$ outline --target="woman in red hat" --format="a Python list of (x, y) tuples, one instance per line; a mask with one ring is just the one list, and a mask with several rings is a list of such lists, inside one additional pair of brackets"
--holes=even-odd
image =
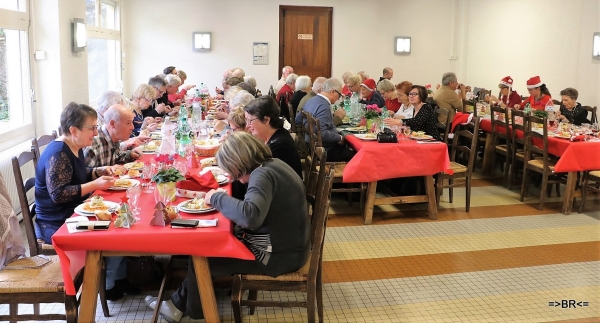
[(500, 82), (498, 86), (500, 89), (500, 99), (494, 96), (488, 96), (487, 101), (494, 105), (499, 106), (503, 108), (513, 108), (521, 103), (521, 97), (517, 92), (512, 90), (513, 79), (509, 76), (505, 76)]
[(385, 101), (381, 94), (376, 90), (376, 84), (374, 80), (369, 78), (361, 83), (360, 88), (362, 99), (360, 102), (361, 103), (368, 105), (376, 104), (379, 108), (385, 107)]
[(541, 80), (539, 76), (534, 76), (527, 81), (527, 86), (530, 96), (519, 105), (515, 105), (515, 109), (519, 109), (529, 103), (533, 110), (540, 110), (544, 111), (547, 103), (552, 101), (551, 95), (545, 84)]

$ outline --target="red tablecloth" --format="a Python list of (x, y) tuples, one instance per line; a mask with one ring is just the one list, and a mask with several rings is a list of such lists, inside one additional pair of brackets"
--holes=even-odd
[[(84, 266), (86, 251), (91, 250), (148, 252), (148, 253), (190, 255), (209, 257), (223, 257), (253, 260), (254, 256), (232, 233), (232, 222), (216, 211), (204, 214), (194, 215), (181, 212), (182, 218), (197, 219), (209, 219), (218, 218), (218, 226), (209, 228), (181, 229), (173, 229), (169, 226), (165, 227), (158, 227), (149, 225), (153, 215), (155, 203), (153, 194), (142, 193), (139, 203), (142, 211), (140, 215), (141, 219), (129, 229), (115, 228), (113, 223), (108, 231), (93, 231), (69, 234), (65, 224), (52, 236), (53, 244), (59, 256), (67, 295), (75, 295), (76, 291), (73, 282), (74, 275)], [(126, 193), (122, 191), (100, 191), (99, 194), (109, 201), (120, 202), (120, 198)], [(178, 197), (174, 205), (187, 199)], [(230, 191), (230, 185), (223, 187)]]
[(413, 140), (407, 141), (400, 141), (397, 143), (379, 143), (376, 141), (367, 141), (361, 140), (351, 134), (346, 137), (347, 142), (357, 151), (356, 155), (350, 160), (344, 170), (343, 177), (343, 182), (372, 182), (380, 180), (402, 177), (434, 175), (448, 169), (450, 164), (447, 146), (443, 143), (429, 144), (420, 144)]
[[(600, 170), (600, 142), (573, 142), (567, 139), (552, 137), (548, 137), (548, 152), (553, 155), (560, 157), (555, 167), (555, 172), (568, 172), (592, 170)], [(486, 132), (491, 132), (491, 120), (485, 118), (480, 120), (480, 128)], [(516, 135), (522, 137), (523, 135), (520, 131)], [(541, 141), (538, 140), (537, 144), (541, 145)]]

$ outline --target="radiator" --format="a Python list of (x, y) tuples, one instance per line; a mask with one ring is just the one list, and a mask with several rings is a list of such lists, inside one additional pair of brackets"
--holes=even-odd
[[(12, 204), (16, 214), (19, 214), (19, 219), (21, 219), (20, 212), (21, 214), (21, 209), (12, 168), (12, 162), (11, 160), (13, 156), (17, 156), (24, 151), (30, 151), (32, 142), (28, 141), (1, 152), (0, 153), (0, 171), (6, 183)], [(22, 175), (24, 179), (35, 176), (35, 170), (34, 172), (33, 162), (29, 162), (21, 168)], [(28, 194), (28, 199), (30, 205), (34, 200), (34, 191), (32, 188)]]

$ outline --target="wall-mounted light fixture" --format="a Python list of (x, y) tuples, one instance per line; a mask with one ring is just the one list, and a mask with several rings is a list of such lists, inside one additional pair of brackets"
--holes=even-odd
[(411, 50), (411, 37), (399, 36), (395, 37), (395, 41), (394, 46), (395, 50), (395, 54), (402, 54), (407, 55), (405, 54), (410, 54)]
[(74, 18), (72, 26), (73, 26), (72, 31), (72, 40), (73, 44), (72, 49), (73, 52), (77, 52), (84, 51), (87, 44), (87, 34), (85, 22), (84, 20), (79, 18)]
[(193, 51), (211, 51), (212, 47), (212, 33), (210, 32), (193, 32)]
[(600, 59), (600, 32), (595, 32), (593, 38), (593, 55), (592, 53), (593, 58), (598, 59)]

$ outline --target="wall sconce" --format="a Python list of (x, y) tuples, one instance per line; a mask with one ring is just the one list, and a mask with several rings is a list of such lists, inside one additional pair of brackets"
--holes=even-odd
[(74, 18), (72, 26), (73, 26), (72, 31), (72, 40), (73, 44), (72, 49), (73, 52), (79, 52), (84, 51), (87, 44), (87, 36), (86, 25), (84, 20), (79, 18)]
[(592, 57), (596, 59), (600, 59), (600, 32), (595, 32), (593, 38), (593, 52)]
[(193, 32), (193, 51), (211, 51), (212, 47), (212, 37), (211, 32)]
[(395, 36), (395, 41), (394, 46), (395, 50), (395, 54), (406, 55), (406, 54), (410, 54), (411, 50), (411, 37), (400, 36), (396, 37)]

